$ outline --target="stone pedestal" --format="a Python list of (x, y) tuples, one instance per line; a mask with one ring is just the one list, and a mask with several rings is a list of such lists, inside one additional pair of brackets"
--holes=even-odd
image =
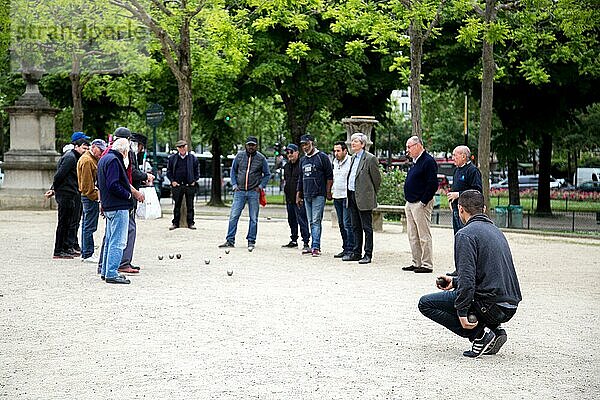
[(10, 149), (4, 156), (3, 168), (5, 173), (4, 183), (0, 191), (0, 209), (31, 208), (52, 208), (54, 203), (44, 199), (43, 193), (51, 187), (57, 163), (60, 155), (55, 149), (55, 116), (59, 110), (52, 107), (39, 91), (37, 83), (41, 77), (41, 71), (32, 71), (22, 74), (27, 81), (27, 91), (16, 101), (14, 106), (5, 108), (9, 114), (10, 126)]
[(367, 143), (365, 149), (368, 151), (370, 147), (373, 143), (371, 140), (371, 135), (373, 126), (379, 122), (372, 116), (352, 116), (349, 118), (345, 118), (341, 120), (347, 132), (347, 138), (346, 143), (348, 147), (349, 152), (352, 153), (350, 143), (350, 139), (353, 134), (359, 132), (365, 134), (367, 137)]

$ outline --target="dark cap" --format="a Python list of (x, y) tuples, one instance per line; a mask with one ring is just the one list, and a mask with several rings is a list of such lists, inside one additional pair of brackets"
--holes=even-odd
[(175, 147), (182, 147), (187, 145), (187, 142), (184, 140), (180, 140), (178, 141), (177, 141), (175, 145), (177, 146)]
[(257, 138), (253, 136), (248, 136), (246, 142), (246, 144), (253, 144), (257, 145), (258, 143)]
[(96, 139), (91, 142), (91, 145), (95, 145), (97, 147), (102, 151), (103, 151), (106, 149), (107, 145), (105, 141), (101, 139)]
[(297, 145), (295, 144), (289, 144), (286, 146), (286, 150), (291, 150), (295, 152), (297, 152), (299, 150)]
[(133, 133), (131, 137), (131, 140), (134, 142), (140, 143), (145, 147), (147, 143), (147, 137), (141, 134), (137, 133)]
[(314, 140), (313, 136), (309, 134), (306, 134), (301, 136), (300, 141), (301, 144), (306, 143), (310, 141), (310, 142), (314, 142)]
[(82, 132), (74, 132), (71, 137), (71, 142), (73, 143), (81, 139), (89, 140), (91, 138)]
[(124, 138), (129, 139), (131, 136), (131, 132), (128, 128), (124, 127), (119, 127), (114, 131), (113, 136), (114, 136), (118, 138)]

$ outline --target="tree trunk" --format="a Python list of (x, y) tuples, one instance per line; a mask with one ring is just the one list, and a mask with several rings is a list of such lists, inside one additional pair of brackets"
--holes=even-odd
[(179, 80), (177, 78), (179, 97), (179, 139), (187, 142), (190, 149), (192, 149), (191, 130), (191, 123), (193, 108), (192, 83), (191, 51), (190, 36), (190, 22), (189, 18), (185, 18), (180, 29), (180, 43), (177, 50), (178, 55), (177, 64), (180, 74)]
[(421, 109), (421, 97), (420, 84), (421, 68), (423, 48), (423, 34), (420, 28), (413, 22), (411, 22), (409, 27), (410, 47), (410, 89), (412, 134), (422, 138)]
[[(481, 172), (482, 178), (483, 193), (486, 200), (487, 209), (489, 214), (489, 179), (490, 173), (489, 169), (493, 106), (493, 83), (495, 72), (495, 66), (493, 50), (493, 44), (484, 39), (482, 51), (482, 64), (483, 68), (480, 117), (480, 130), (478, 147), (479, 167)], [(485, 20), (488, 24), (495, 20), (495, 0), (486, 0)]]
[(299, 119), (296, 114), (296, 109), (294, 101), (290, 96), (285, 93), (280, 92), (284, 106), (286, 111), (287, 123), (289, 130), (292, 136), (292, 143), (298, 144), (300, 140), (300, 137), (306, 133), (306, 125), (299, 122)]
[(536, 211), (536, 215), (552, 215), (550, 193), (550, 177), (552, 148), (552, 134), (545, 132), (541, 134), (542, 140), (539, 157), (539, 169), (538, 192), (538, 198)]
[(210, 200), (207, 205), (212, 206), (217, 206), (221, 207), (225, 205), (222, 200), (222, 176), (221, 163), (220, 161), (222, 153), (220, 141), (218, 135), (213, 135), (211, 143), (212, 163), (212, 169), (211, 173), (212, 177), (211, 188), (211, 196)]
[(508, 163), (508, 171), (509, 193), (509, 205), (520, 205), (520, 194), (518, 180), (518, 161), (516, 157), (513, 157)]
[(71, 83), (72, 103), (73, 107), (72, 114), (72, 128), (73, 132), (83, 131), (83, 120), (82, 89), (81, 76), (80, 72), (79, 63), (75, 60), (74, 60), (71, 73), (69, 74), (69, 78)]

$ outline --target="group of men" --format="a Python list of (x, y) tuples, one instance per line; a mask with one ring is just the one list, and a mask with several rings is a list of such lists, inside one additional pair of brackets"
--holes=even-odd
[[(76, 132), (70, 137), (74, 148), (67, 151), (59, 160), (52, 187), (45, 195), (48, 197), (55, 196), (58, 206), (58, 219), (53, 259), (70, 259), (81, 257), (82, 262), (98, 264), (97, 272), (106, 283), (129, 284), (130, 280), (124, 274), (138, 274), (141, 268), (132, 264), (137, 229), (135, 215), (138, 202), (143, 202), (145, 197), (140, 187), (153, 182), (155, 176), (139, 169), (139, 165), (142, 159), (147, 140), (144, 135), (133, 133), (125, 127), (118, 127), (112, 135), (113, 142), (109, 145), (102, 139), (93, 140), (82, 132)], [(106, 219), (106, 228), (99, 256), (94, 256), (95, 248), (93, 235), (96, 231), (100, 214)], [(81, 219), (81, 246), (79, 246), (77, 235)]]
[[(457, 146), (452, 153), (456, 168), (451, 189), (447, 195), (453, 214), (455, 271), (438, 277), (436, 283), (441, 292), (425, 295), (419, 301), (419, 310), (427, 317), (472, 342), (471, 349), (462, 353), (468, 357), (496, 354), (507, 340), (507, 333), (500, 325), (512, 318), (522, 297), (508, 242), (502, 233), (485, 214), (480, 171), (472, 164), (468, 146)], [(304, 155), (300, 155), (298, 145), (290, 144), (286, 147), (287, 163), (284, 167), (284, 189), (291, 241), (281, 247), (298, 249), (298, 239), (302, 238), (302, 253), (320, 257), (321, 224), (326, 200), (333, 200), (342, 240), (342, 251), (333, 257), (347, 261), (357, 261), (361, 264), (371, 263), (373, 256), (372, 210), (377, 207), (377, 194), (382, 180), (376, 156), (366, 151), (367, 136), (356, 132), (351, 138), (352, 155), (350, 156), (345, 142), (336, 142), (333, 147), (334, 161), (316, 147), (314, 138), (310, 135), (302, 135), (300, 142)], [(413, 163), (407, 174), (404, 189), (406, 204), (407, 231), (412, 255), (412, 264), (401, 269), (418, 273), (431, 273), (433, 269), (430, 225), (435, 193), (438, 189), (437, 164), (432, 156), (425, 151), (422, 140), (416, 135), (406, 141), (406, 150)], [(257, 144), (256, 138), (248, 137), (245, 150), (237, 154), (232, 167), (232, 182), (234, 190), (234, 201), (230, 215), (226, 242), (218, 247), (234, 247), (238, 220), (246, 202), (249, 207), (250, 225), (247, 237), (249, 252), (255, 248), (257, 229), (259, 194), (266, 186), (270, 175), (265, 157), (256, 150)]]

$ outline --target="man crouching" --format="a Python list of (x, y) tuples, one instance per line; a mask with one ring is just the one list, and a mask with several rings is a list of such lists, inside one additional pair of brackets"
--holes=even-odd
[(462, 354), (468, 357), (478, 357), (483, 354), (496, 354), (507, 339), (506, 332), (499, 326), (512, 318), (522, 297), (509, 246), (503, 234), (484, 213), (484, 196), (474, 189), (462, 192), (458, 200), (459, 215), (465, 226), (455, 234), (454, 254), (458, 277), (440, 276), (436, 286), (444, 291), (423, 296), (420, 300), (418, 307), (422, 314), (462, 337), (468, 338), (472, 343), (472, 349)]

